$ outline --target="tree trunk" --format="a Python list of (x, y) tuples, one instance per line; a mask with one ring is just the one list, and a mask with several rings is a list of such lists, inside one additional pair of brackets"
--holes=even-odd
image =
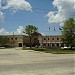
[(31, 37), (30, 35), (30, 50), (32, 48)]

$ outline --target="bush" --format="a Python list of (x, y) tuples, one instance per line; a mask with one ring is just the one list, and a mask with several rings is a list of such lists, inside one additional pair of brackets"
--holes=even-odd
[(39, 51), (44, 51), (44, 49), (42, 48), (32, 48), (32, 50)]
[(6, 48), (12, 48), (12, 46), (6, 45), (3, 46)]

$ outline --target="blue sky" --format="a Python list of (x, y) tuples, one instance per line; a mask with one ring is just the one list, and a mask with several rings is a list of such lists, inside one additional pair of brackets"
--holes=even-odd
[[(1, 8), (0, 11), (0, 34), (13, 34), (11, 33), (15, 32), (15, 34), (22, 34), (22, 32), (24, 29), (26, 25), (36, 25), (34, 26), (38, 27), (38, 31), (42, 33), (42, 34), (46, 34), (49, 35), (49, 25), (50, 27), (50, 35), (58, 34), (62, 32), (59, 29), (66, 19), (71, 18), (69, 17), (74, 17), (75, 19), (75, 14), (74, 16), (75, 10), (74, 11), (75, 7), (73, 4), (74, 2), (75, 4), (75, 1), (73, 0), (66, 0), (68, 1), (62, 0), (20, 0), (22, 1), (18, 0), (0, 0), (0, 5), (1, 3), (0, 8)], [(56, 30), (55, 32), (54, 30), (54, 26)], [(3, 2), (4, 4), (2, 7)], [(67, 8), (68, 7), (70, 8)]]

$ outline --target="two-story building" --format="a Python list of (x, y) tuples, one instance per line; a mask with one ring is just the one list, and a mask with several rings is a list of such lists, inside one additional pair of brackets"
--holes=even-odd
[[(30, 42), (30, 37), (26, 35), (4, 35), (3, 36), (7, 37), (10, 41), (11, 42), (7, 45), (9, 45), (13, 47), (17, 47), (30, 46), (30, 44), (33, 44), (32, 45), (33, 47), (37, 45), (37, 46), (51, 48), (55, 48), (64, 47), (64, 43), (63, 45), (61, 38), (61, 35), (49, 35), (51, 36), (45, 35), (46, 36), (39, 34), (41, 33), (34, 33), (31, 37), (31, 43)], [(2, 36), (2, 35), (1, 35), (1, 36)]]
[(48, 35), (44, 36), (43, 35), (43, 39), (42, 42), (44, 47), (55, 48), (65, 47), (64, 46), (64, 44), (62, 42), (61, 35), (54, 35), (46, 36)]

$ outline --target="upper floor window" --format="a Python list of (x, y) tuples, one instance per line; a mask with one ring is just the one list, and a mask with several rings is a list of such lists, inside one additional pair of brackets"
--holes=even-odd
[(17, 40), (17, 38), (14, 39)]
[(50, 40), (50, 38), (47, 39)]
[(51, 39), (54, 40), (54, 38)]
[(13, 40), (13, 38), (10, 39)]
[(59, 38), (56, 39), (59, 40)]
[(46, 40), (46, 38), (43, 39)]

